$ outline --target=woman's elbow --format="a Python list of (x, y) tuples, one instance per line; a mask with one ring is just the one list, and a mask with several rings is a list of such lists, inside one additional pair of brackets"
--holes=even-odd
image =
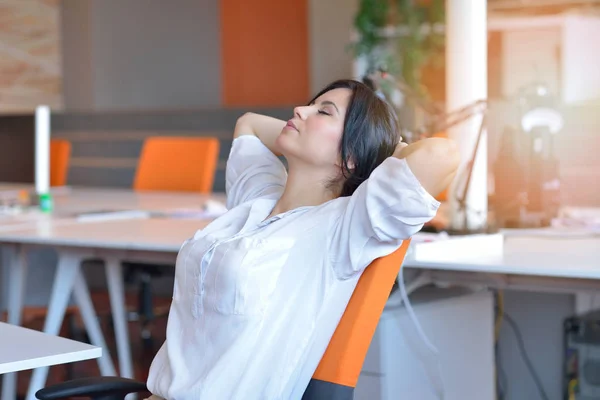
[(437, 139), (433, 144), (431, 159), (435, 160), (436, 166), (443, 176), (454, 175), (458, 169), (461, 160), (458, 146), (455, 141), (449, 139), (439, 138), (434, 138)]
[(436, 176), (446, 176), (455, 173), (459, 166), (460, 162), (460, 153), (457, 145), (453, 140), (442, 138), (432, 138), (421, 141), (421, 147), (407, 158), (413, 158), (413, 163), (424, 169), (429, 173), (432, 173)]
[(251, 124), (252, 114), (251, 112), (247, 112), (241, 116), (237, 119), (234, 131), (234, 138), (244, 135), (250, 135), (254, 134), (252, 130)]
[(458, 146), (452, 140), (441, 138), (432, 138), (421, 141), (419, 149), (407, 156), (407, 160), (411, 169), (422, 185), (431, 195), (435, 196), (444, 191), (454, 177), (458, 169), (460, 162), (460, 156)]

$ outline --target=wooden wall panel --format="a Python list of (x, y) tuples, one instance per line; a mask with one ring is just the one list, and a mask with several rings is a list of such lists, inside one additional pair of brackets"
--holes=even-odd
[(59, 20), (59, 0), (3, 0), (0, 5), (0, 113), (13, 113), (32, 112), (38, 104), (47, 104), (54, 110), (60, 110), (63, 106), (62, 90), (61, 47)]

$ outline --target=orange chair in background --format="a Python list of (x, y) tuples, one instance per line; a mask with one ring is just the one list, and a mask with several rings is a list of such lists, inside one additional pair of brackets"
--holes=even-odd
[(50, 146), (50, 187), (64, 186), (66, 185), (69, 166), (71, 153), (71, 144), (69, 141), (62, 139), (51, 139)]
[(212, 137), (153, 137), (145, 140), (138, 164), (133, 186), (135, 190), (169, 191), (207, 193), (212, 191), (215, 172), (217, 166), (219, 153), (219, 140)]

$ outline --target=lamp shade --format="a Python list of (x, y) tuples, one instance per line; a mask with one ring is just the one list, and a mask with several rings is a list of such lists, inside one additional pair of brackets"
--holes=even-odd
[(563, 116), (555, 109), (547, 107), (536, 107), (525, 112), (521, 119), (521, 126), (524, 132), (528, 133), (536, 127), (547, 127), (552, 134), (555, 134), (561, 130), (564, 124)]

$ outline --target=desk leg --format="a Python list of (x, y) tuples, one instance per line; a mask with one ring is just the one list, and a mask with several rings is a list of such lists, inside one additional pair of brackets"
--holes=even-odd
[(24, 295), (27, 270), (27, 264), (24, 252), (21, 247), (16, 245), (14, 246), (6, 246), (5, 259), (5, 263), (8, 267), (9, 280), (8, 295), (8, 323), (15, 325), (19, 325), (21, 322), (23, 301)]
[(120, 376), (128, 378), (133, 378), (133, 371), (129, 337), (125, 306), (124, 289), (121, 260), (113, 257), (105, 257), (106, 266), (107, 282), (110, 298), (112, 315), (118, 352)]
[[(54, 280), (43, 332), (57, 336), (59, 332), (74, 285), (75, 280), (80, 272), (80, 267), (81, 257), (75, 254), (72, 254), (59, 252), (59, 258), (56, 273)], [(44, 386), (48, 372), (48, 367), (34, 369), (30, 382), (26, 399), (29, 400), (35, 400), (35, 393)]]
[[(13, 245), (8, 245), (3, 248), (3, 259), (2, 265), (4, 265), (8, 273), (8, 306), (7, 308), (8, 314), (7, 323), (20, 326), (21, 322), (23, 301), (24, 296), (27, 270), (27, 264), (24, 252), (21, 246)], [(17, 387), (17, 373), (11, 373), (3, 375), (2, 392), (1, 396), (2, 400), (12, 400), (16, 399)]]
[(74, 297), (80, 309), (82, 318), (92, 344), (103, 349), (103, 353), (102, 357), (98, 358), (99, 369), (102, 376), (115, 376), (116, 372), (111, 357), (110, 352), (103, 336), (93, 304), (85, 278), (80, 271), (77, 275), (74, 287)]

